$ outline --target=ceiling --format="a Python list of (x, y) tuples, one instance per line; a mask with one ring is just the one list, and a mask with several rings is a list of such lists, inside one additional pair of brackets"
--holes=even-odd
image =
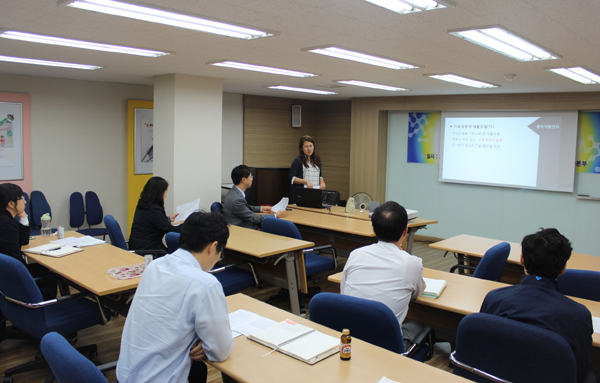
[[(600, 0), (454, 0), (456, 8), (401, 15), (361, 0), (144, 0), (146, 4), (155, 5), (231, 23), (277, 32), (275, 36), (248, 41), (59, 6), (56, 0), (0, 0), (0, 28), (92, 41), (175, 52), (167, 57), (149, 58), (0, 39), (0, 54), (12, 56), (100, 65), (103, 69), (91, 71), (0, 62), (0, 73), (149, 85), (153, 84), (153, 76), (174, 73), (222, 78), (225, 92), (320, 100), (337, 100), (357, 97), (542, 92), (567, 92), (600, 91), (600, 85), (583, 85), (543, 69), (554, 67), (583, 66), (600, 74)], [(563, 59), (537, 62), (520, 62), (447, 34), (449, 29), (494, 25), (499, 24), (560, 55)], [(301, 48), (332, 45), (416, 64), (422, 68), (407, 70), (392, 70), (304, 52)], [(393, 92), (349, 86), (332, 89), (340, 94), (326, 96), (267, 89), (271, 84), (320, 89), (346, 78), (407, 88), (408, 92)], [(318, 77), (298, 78), (215, 67), (204, 63), (223, 59), (316, 73)], [(499, 85), (496, 89), (477, 89), (432, 79), (422, 75), (435, 73), (452, 73)], [(512, 82), (505, 79), (504, 74), (516, 74)]]

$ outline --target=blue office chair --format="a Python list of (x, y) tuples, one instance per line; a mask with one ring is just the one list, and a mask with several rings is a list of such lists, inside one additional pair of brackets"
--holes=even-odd
[(86, 235), (94, 236), (98, 236), (102, 235), (104, 239), (108, 233), (106, 228), (92, 228), (93, 225), (98, 225), (102, 224), (103, 220), (103, 210), (98, 197), (96, 193), (92, 191), (88, 191), (85, 195), (86, 217), (89, 228), (84, 230), (86, 233)]
[(559, 293), (560, 292), (565, 295), (596, 301), (600, 301), (600, 272), (596, 271), (587, 270), (567, 269), (563, 275), (558, 276), (557, 280)]
[(577, 382), (577, 368), (575, 358), (571, 348), (567, 341), (557, 333), (543, 328), (502, 317), (480, 313), (475, 313), (466, 316), (459, 324), (457, 335), (456, 349), (451, 355), (451, 360), (455, 367), (453, 373), (474, 381), (483, 383), (491, 381), (498, 382), (529, 383), (534, 382), (556, 383)]
[[(128, 250), (128, 246), (125, 240), (119, 224), (112, 215), (106, 215), (104, 218), (104, 222), (112, 245), (120, 248), (124, 250)], [(130, 251), (142, 256), (150, 254), (153, 258), (157, 258), (165, 255), (167, 253), (163, 250), (132, 250)]]
[[(33, 235), (40, 235), (41, 231), (41, 216), (47, 213), (52, 217), (51, 209), (48, 203), (44, 194), (40, 191), (32, 191), (31, 196), (31, 203), (30, 210), (31, 214), (30, 219), (30, 226), (32, 223), (30, 234)], [(53, 228), (53, 232), (57, 231)]]
[[(7, 319), (19, 329), (39, 341), (46, 334), (53, 331), (63, 334), (71, 334), (94, 325), (107, 323), (111, 316), (110, 310), (103, 309), (97, 296), (82, 293), (64, 296), (44, 302), (38, 286), (22, 262), (0, 253), (0, 310)], [(5, 370), (4, 381), (10, 381), (15, 374), (34, 370), (48, 366), (45, 359), (36, 357), (37, 360)], [(93, 356), (97, 354), (97, 348), (94, 344), (78, 349)]]
[(28, 217), (31, 217), (30, 200), (28, 194), (25, 192), (23, 192), (23, 196), (26, 203), (25, 210), (26, 213)]
[(506, 242), (502, 242), (487, 250), (479, 263), (476, 267), (468, 265), (455, 265), (450, 270), (450, 274), (459, 269), (475, 271), (472, 276), (476, 278), (494, 281), (498, 281), (501, 277), (511, 249), (510, 244)]
[[(218, 264), (209, 272), (212, 274), (218, 279), (222, 286), (225, 296), (226, 296), (236, 293), (249, 287), (258, 286), (262, 289), (262, 285), (260, 282), (252, 264), (249, 262), (240, 262), (232, 264)], [(179, 243), (180, 233), (170, 232), (165, 235), (165, 240), (169, 255), (179, 248)], [(241, 267), (241, 266), (249, 267), (249, 270)]]
[(414, 338), (414, 343), (405, 345), (400, 325), (397, 318), (389, 307), (380, 302), (350, 296), (331, 293), (319, 293), (312, 298), (309, 304), (310, 320), (340, 332), (344, 329), (349, 329), (352, 336), (375, 345), (420, 361), (428, 360), (433, 354), (434, 336), (433, 329), (429, 326), (414, 322), (410, 324), (419, 324), (419, 332)]
[(213, 202), (210, 207), (210, 211), (212, 212), (216, 212), (222, 215), (223, 215), (223, 208), (221, 203), (217, 202)]
[(50, 332), (43, 337), (41, 343), (40, 348), (58, 382), (59, 383), (107, 383), (107, 380), (102, 373), (116, 368), (117, 361), (99, 366), (94, 365), (90, 360), (86, 358), (74, 348), (71, 345), (64, 337), (55, 332)]

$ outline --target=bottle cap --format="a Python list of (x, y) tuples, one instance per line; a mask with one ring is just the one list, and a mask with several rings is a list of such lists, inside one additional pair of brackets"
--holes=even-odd
[(349, 335), (350, 333), (349, 329), (344, 329), (342, 333), (344, 335)]

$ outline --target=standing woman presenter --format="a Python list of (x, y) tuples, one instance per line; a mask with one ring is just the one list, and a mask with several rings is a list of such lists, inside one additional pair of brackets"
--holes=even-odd
[(290, 194), (290, 203), (296, 203), (296, 188), (301, 187), (310, 188), (317, 187), (323, 190), (326, 186), (321, 171), (322, 165), (321, 160), (316, 151), (316, 146), (314, 140), (311, 136), (305, 135), (299, 140), (299, 155), (293, 160), (288, 178), (291, 185)]

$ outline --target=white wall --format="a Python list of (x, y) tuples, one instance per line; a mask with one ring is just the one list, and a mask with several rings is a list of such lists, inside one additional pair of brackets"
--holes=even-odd
[(234, 167), (243, 163), (243, 94), (223, 93), (222, 144), (222, 164), (221, 175), (222, 183), (231, 183), (231, 171)]
[(153, 91), (151, 86), (134, 85), (0, 74), (0, 92), (27, 93), (31, 95), (32, 173), (32, 188), (44, 193), (52, 209), (54, 226), (62, 225), (69, 231), (69, 195), (75, 191), (84, 193), (90, 189), (98, 194), (105, 214), (111, 214), (122, 224), (127, 222), (126, 203), (126, 152), (127, 112), (126, 103), (127, 99), (152, 100)]
[(574, 251), (587, 254), (600, 255), (598, 244), (598, 217), (600, 217), (600, 202), (576, 199), (577, 193), (600, 196), (600, 175), (575, 173), (575, 193), (565, 193), (446, 183), (438, 182), (439, 166), (435, 165), (407, 163), (408, 114), (404, 112), (390, 112), (388, 123), (388, 146), (386, 200), (394, 200), (408, 208), (419, 210), (419, 217), (438, 220), (438, 224), (428, 226), (429, 229), (417, 232), (423, 235), (446, 238), (461, 234), (475, 235), (514, 242), (520, 242), (525, 235), (535, 232), (541, 227), (547, 228), (555, 227), (573, 243)]

